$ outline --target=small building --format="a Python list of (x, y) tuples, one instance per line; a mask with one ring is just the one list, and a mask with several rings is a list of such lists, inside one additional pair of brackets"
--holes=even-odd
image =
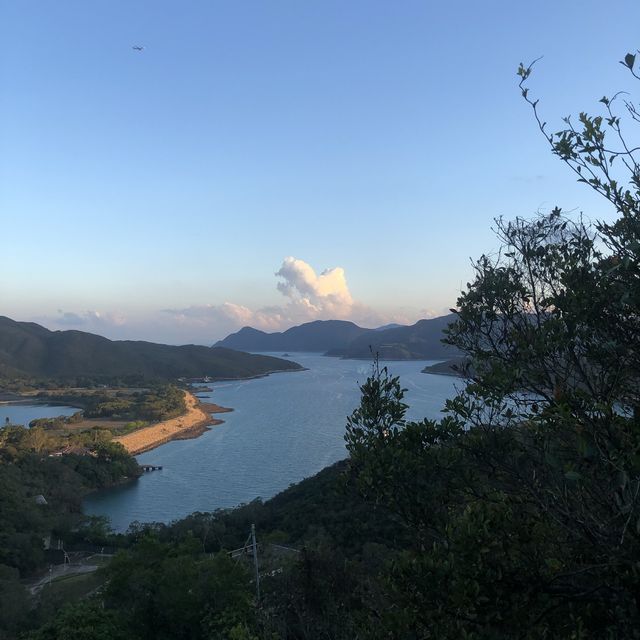
[(78, 445), (68, 445), (63, 448), (57, 451), (50, 453), (48, 457), (60, 457), (66, 455), (74, 455), (85, 456), (90, 455), (95, 457), (95, 453), (86, 447)]
[(78, 455), (82, 456), (91, 455), (92, 453), (87, 447), (76, 445), (69, 445), (62, 450), (62, 455)]

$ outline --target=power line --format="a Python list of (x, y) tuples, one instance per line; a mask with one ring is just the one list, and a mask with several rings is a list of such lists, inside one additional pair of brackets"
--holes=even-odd
[(255, 532), (255, 524), (251, 524), (251, 534), (253, 549), (253, 556), (255, 569), (256, 581), (256, 594), (257, 602), (260, 603), (260, 579), (258, 561), (257, 546)]

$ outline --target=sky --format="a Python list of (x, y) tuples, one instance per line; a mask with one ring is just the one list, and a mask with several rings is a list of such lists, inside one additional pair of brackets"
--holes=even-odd
[(56, 0), (0, 0), (0, 225), (4, 242), (0, 280), (0, 315), (38, 322), (52, 329), (78, 329), (116, 338), (208, 344), (247, 324), (270, 332), (315, 319), (342, 318), (372, 327), (391, 322), (407, 323), (447, 313), (472, 275), (471, 261), (499, 246), (491, 229), (495, 218), (531, 217), (554, 206), (596, 220), (614, 215), (605, 202), (585, 188), (549, 150), (517, 88), (516, 66), (542, 56), (529, 83), (544, 117), (556, 131), (565, 115), (598, 110), (599, 97), (635, 87), (619, 61), (640, 46), (640, 3), (557, 0), (552, 2), (372, 0)]

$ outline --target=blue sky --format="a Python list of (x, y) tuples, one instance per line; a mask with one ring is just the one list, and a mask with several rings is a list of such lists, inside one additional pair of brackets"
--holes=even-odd
[(471, 274), (470, 259), (497, 246), (490, 229), (494, 216), (528, 216), (556, 205), (600, 219), (612, 213), (550, 154), (517, 90), (516, 66), (544, 54), (530, 83), (547, 121), (560, 124), (561, 115), (596, 109), (601, 95), (634, 88), (618, 59), (639, 47), (640, 4), (633, 2), (525, 2), (309, 1), (15, 1), (0, 0), (0, 215), (4, 236), (0, 291), (0, 314), (57, 328), (78, 328), (112, 336), (207, 344), (246, 323), (272, 330), (318, 317), (346, 317), (368, 326), (447, 312)]

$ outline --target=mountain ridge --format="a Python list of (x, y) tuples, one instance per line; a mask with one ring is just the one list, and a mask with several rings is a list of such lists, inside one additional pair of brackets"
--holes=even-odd
[(252, 351), (315, 351), (324, 352), (334, 348), (345, 348), (354, 338), (371, 330), (360, 327), (353, 322), (340, 320), (317, 320), (289, 328), (285, 331), (269, 333), (250, 327), (243, 327), (238, 331), (215, 343), (213, 347), (224, 347)]
[(143, 380), (164, 380), (209, 377), (213, 379), (243, 378), (261, 375), (276, 371), (301, 370), (300, 364), (268, 356), (254, 355), (226, 348), (192, 345), (173, 346), (143, 341), (114, 341), (98, 335), (77, 330), (51, 331), (35, 323), (15, 321), (0, 315), (0, 376), (49, 378), (65, 380), (83, 377), (99, 380), (128, 377)]
[(447, 325), (455, 319), (454, 313), (442, 317), (420, 320), (411, 326), (395, 325), (371, 329), (362, 328), (352, 322), (336, 320), (315, 321), (292, 327), (283, 332), (268, 333), (251, 327), (244, 327), (238, 331), (215, 343), (215, 347), (225, 347), (258, 352), (269, 352), (280, 351), (291, 352), (302, 351), (321, 352), (328, 356), (358, 359), (369, 359), (374, 352), (382, 359), (441, 359), (453, 357), (458, 353), (451, 346), (442, 344), (443, 332)]

